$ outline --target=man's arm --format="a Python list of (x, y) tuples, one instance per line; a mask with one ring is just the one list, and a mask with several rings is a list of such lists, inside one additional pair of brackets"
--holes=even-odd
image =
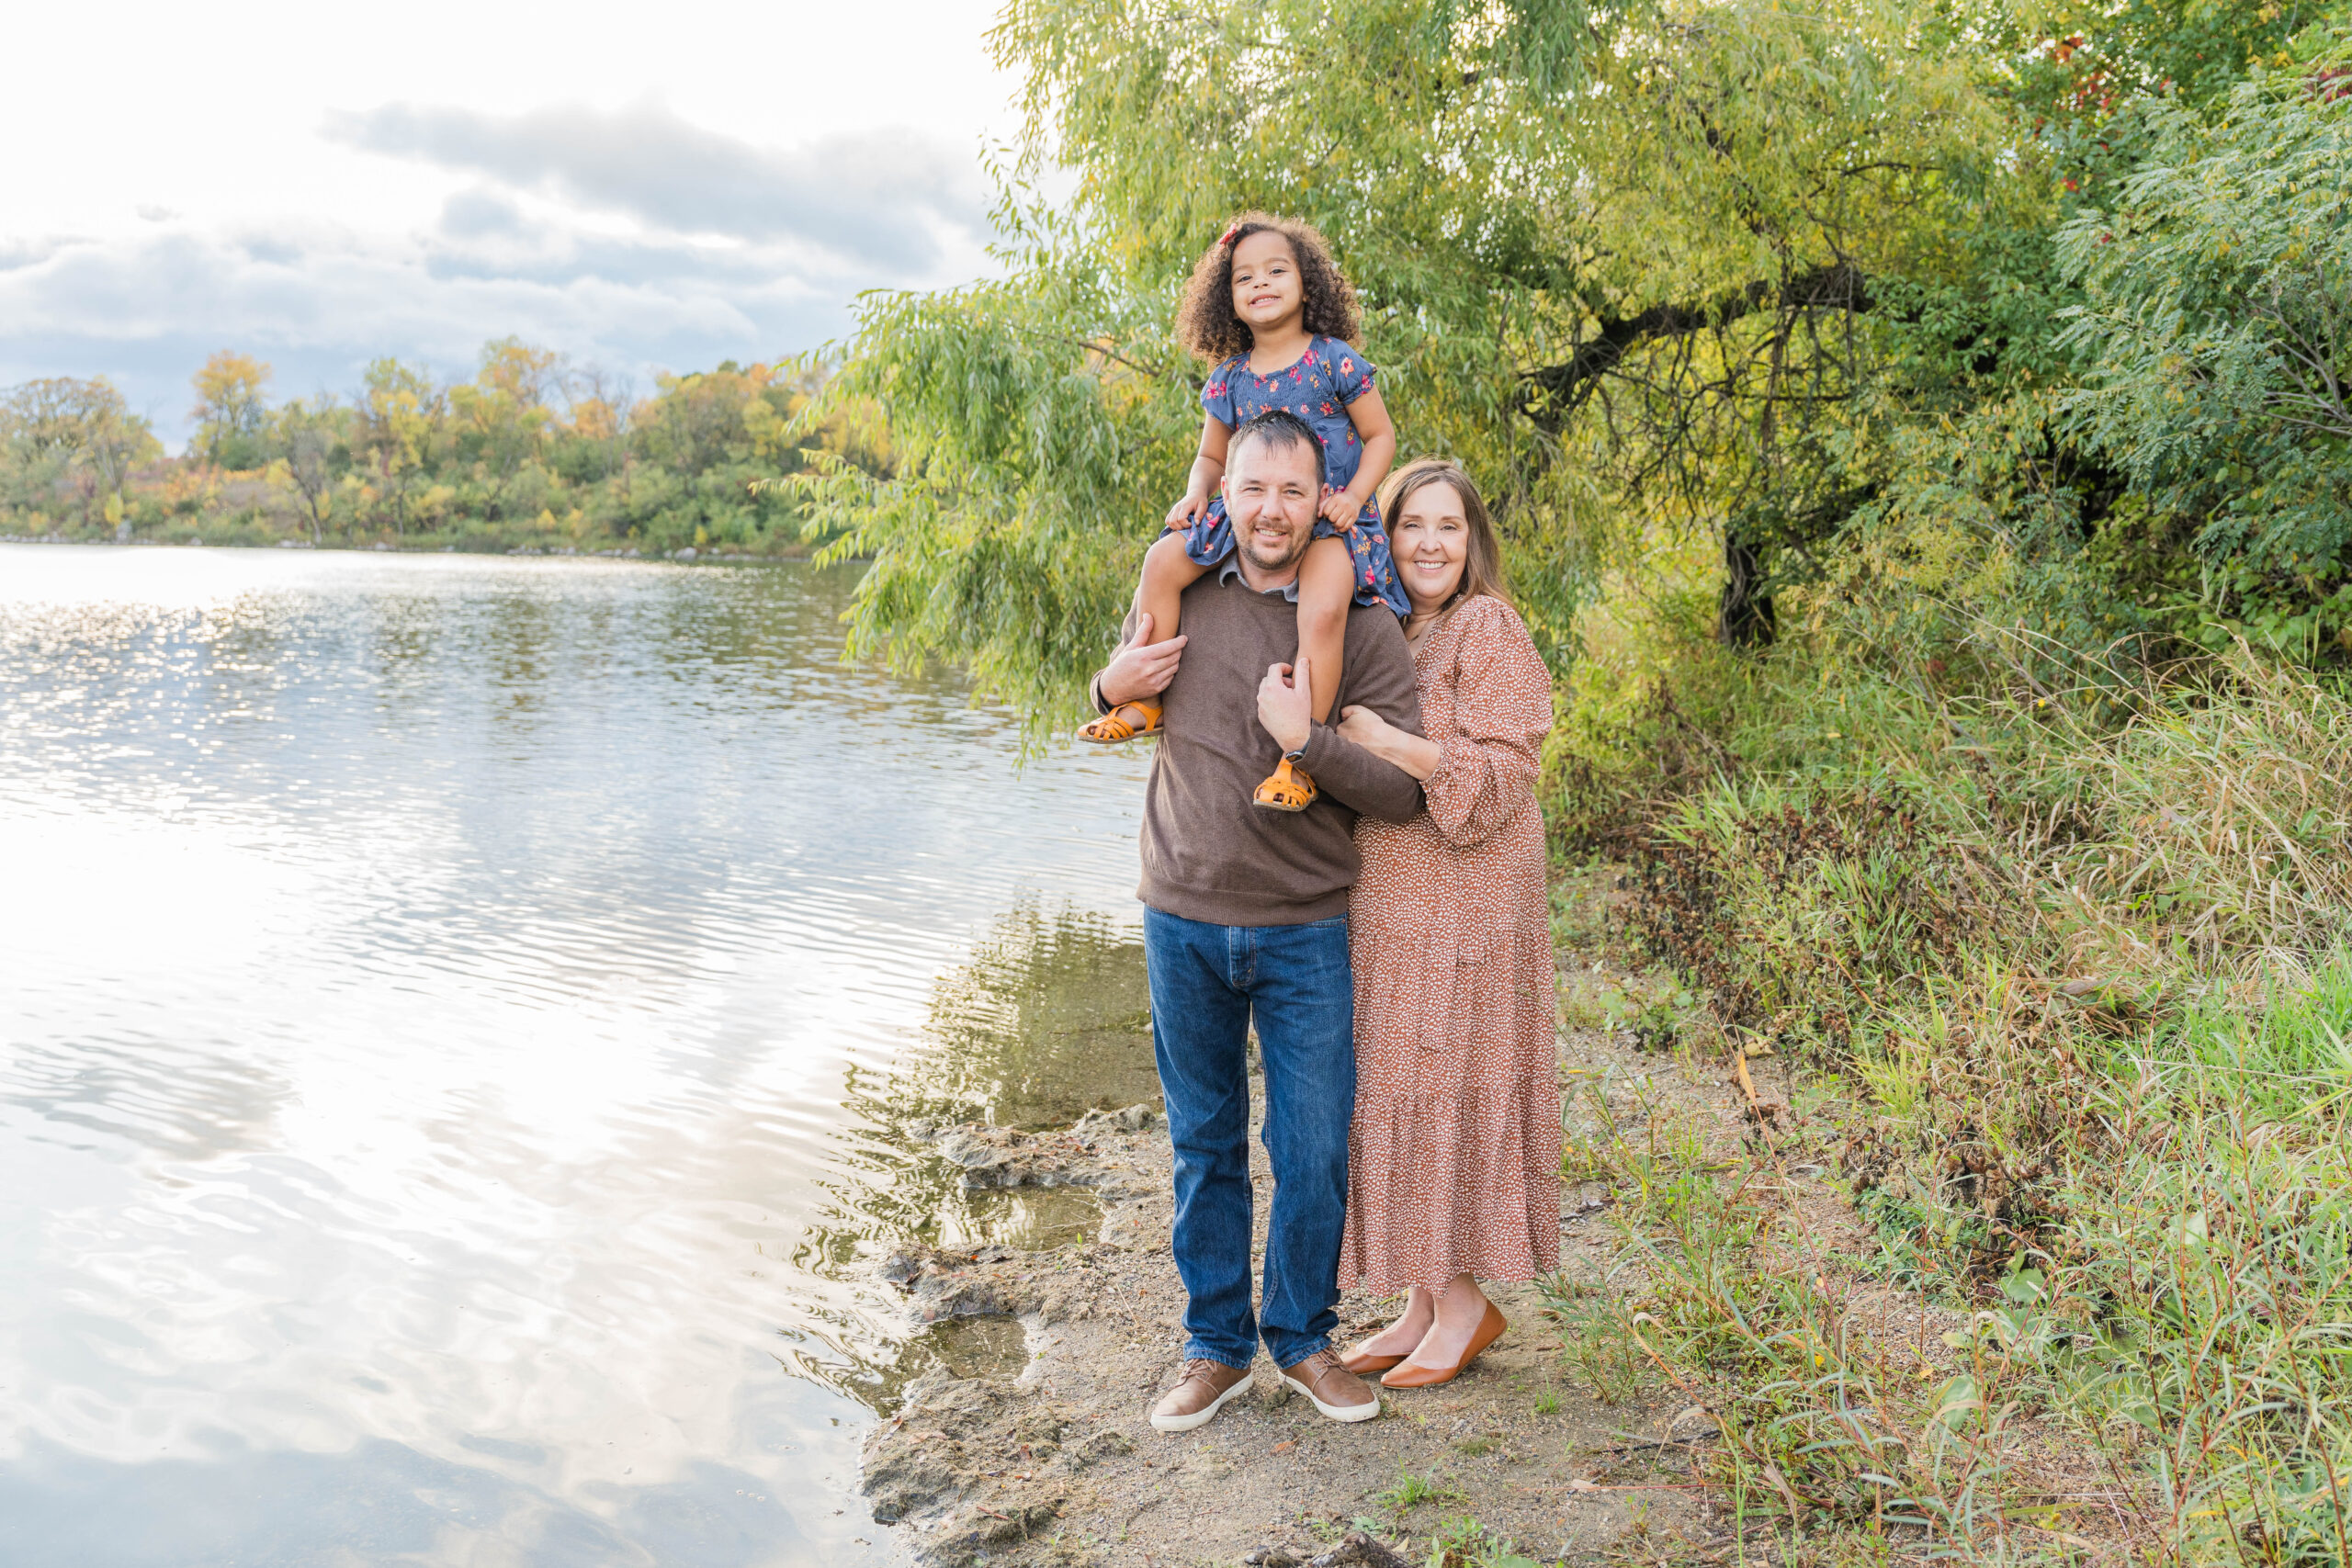
[[(1335, 729), (1287, 710), (1307, 702), (1304, 683), (1285, 682), (1272, 673), (1261, 689), (1261, 717), (1278, 742), (1305, 729), (1300, 764), (1321, 789), (1360, 813), (1396, 823), (1408, 821), (1424, 808), (1420, 784), (1408, 773), (1340, 735)], [(1347, 704), (1371, 708), (1388, 722), (1417, 736), (1422, 731), (1411, 656), (1394, 617), (1351, 616), (1349, 662), (1341, 682)], [(1275, 705), (1285, 710), (1278, 716), (1268, 712)], [(1360, 653), (1355, 646), (1358, 637), (1365, 639)]]

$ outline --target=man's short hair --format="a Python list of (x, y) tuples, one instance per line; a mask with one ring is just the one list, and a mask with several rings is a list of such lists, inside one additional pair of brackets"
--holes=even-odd
[(1227, 445), (1227, 468), (1231, 467), (1235, 454), (1244, 446), (1255, 442), (1286, 449), (1304, 444), (1313, 457), (1316, 468), (1317, 493), (1328, 480), (1327, 457), (1321, 441), (1302, 419), (1284, 409), (1272, 408), (1253, 415), (1238, 427)]

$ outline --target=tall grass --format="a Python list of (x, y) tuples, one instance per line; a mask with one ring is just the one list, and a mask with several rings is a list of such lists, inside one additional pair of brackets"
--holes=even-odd
[[(1787, 1178), (1791, 1133), (1762, 1124), (1728, 1169), (1675, 1128), (1615, 1126), (1577, 1156), (1614, 1179), (1634, 1295), (1609, 1306), (1652, 1371), (1717, 1417), (1721, 1477), (1741, 1503), (1812, 1540), (1871, 1540), (1873, 1552), (2000, 1562), (2093, 1555), (2156, 1562), (2352, 1562), (2352, 704), (2323, 681), (2245, 655), (2123, 681), (2104, 667), (2069, 686), (1986, 638), (1967, 687), (1940, 686), (1913, 661), (1862, 671), (1692, 659), (1672, 703), (1620, 703), (1613, 736), (1569, 726), (1570, 745), (1641, 743), (1693, 713), (1715, 715), (1713, 771), (1694, 774), (1685, 739), (1639, 789), (1639, 765), (1555, 759), (1568, 836), (1614, 848), (1638, 869), (1622, 932), (1705, 989), (1704, 1030), (1731, 1049), (1776, 1044), (1843, 1098), (1833, 1141), (1850, 1223), (1826, 1228)], [(1886, 1314), (1905, 1300), (1946, 1314), (1934, 1343), (1905, 1343)]]

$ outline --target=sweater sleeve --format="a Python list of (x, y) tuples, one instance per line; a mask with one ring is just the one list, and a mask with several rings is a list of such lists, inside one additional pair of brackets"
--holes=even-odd
[[(1299, 761), (1317, 786), (1360, 814), (1396, 823), (1409, 821), (1422, 810), (1422, 787), (1412, 775), (1346, 739), (1327, 725), (1316, 724)], [(1360, 618), (1375, 628), (1358, 655), (1359, 617), (1351, 617), (1348, 629), (1349, 655), (1340, 705), (1367, 706), (1395, 726), (1419, 736), (1423, 731), (1412, 659), (1395, 619), (1384, 613)]]
[(1463, 850), (1487, 840), (1532, 806), (1543, 743), (1554, 718), (1551, 677), (1517, 615), (1498, 600), (1463, 605), (1461, 613), (1477, 617), (1465, 625), (1459, 655), (1447, 677), (1454, 683), (1454, 732), (1440, 738), (1439, 765), (1424, 785), (1431, 819), (1447, 845)]

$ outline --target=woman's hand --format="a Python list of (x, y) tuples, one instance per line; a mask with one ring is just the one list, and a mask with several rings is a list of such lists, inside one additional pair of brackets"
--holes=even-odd
[(1351, 705), (1342, 708), (1337, 735), (1424, 783), (1435, 773), (1442, 755), (1439, 745), (1393, 725), (1377, 713), (1360, 705)]
[(1351, 705), (1343, 707), (1336, 733), (1341, 738), (1377, 755), (1385, 755), (1384, 747), (1395, 728), (1374, 710), (1361, 705)]
[(1195, 487), (1170, 507), (1164, 519), (1164, 527), (1172, 532), (1184, 527), (1205, 514), (1209, 502), (1209, 497), (1204, 490)]

